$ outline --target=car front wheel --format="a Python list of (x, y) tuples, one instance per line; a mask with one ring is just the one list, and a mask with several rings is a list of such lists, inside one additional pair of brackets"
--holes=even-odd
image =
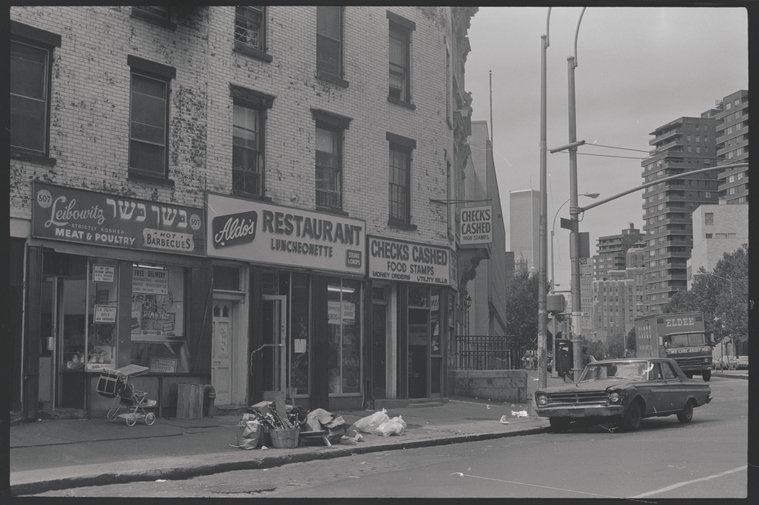
[(623, 418), (623, 428), (628, 431), (633, 431), (637, 430), (640, 426), (641, 421), (642, 417), (641, 405), (639, 401), (636, 401), (629, 407)]
[(693, 404), (689, 401), (686, 405), (682, 411), (677, 413), (677, 417), (680, 423), (687, 423), (691, 422), (693, 414)]

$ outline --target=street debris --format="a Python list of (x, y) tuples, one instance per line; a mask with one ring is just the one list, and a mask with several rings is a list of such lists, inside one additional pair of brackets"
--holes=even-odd
[(501, 424), (509, 424), (508, 420), (507, 422), (507, 417), (505, 414), (501, 416), (500, 421)]
[(454, 476), (462, 477), (465, 475), (461, 472), (455, 472), (449, 475)]
[(376, 430), (376, 433), (385, 437), (392, 435), (401, 435), (404, 433), (407, 426), (406, 422), (405, 422), (400, 415), (382, 423)]
[(168, 481), (165, 479), (156, 479), (155, 482), (159, 483), (163, 483)]
[(517, 411), (513, 411), (513, 409), (511, 412), (512, 416), (517, 417), (528, 417), (528, 414), (526, 410)]
[(372, 433), (376, 431), (382, 423), (389, 421), (386, 409), (383, 408), (382, 410), (360, 419), (353, 424), (353, 427), (357, 430), (364, 433)]

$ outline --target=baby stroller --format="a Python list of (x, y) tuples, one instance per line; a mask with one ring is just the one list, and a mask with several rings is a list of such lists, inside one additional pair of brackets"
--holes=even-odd
[[(106, 416), (109, 421), (114, 421), (118, 418), (123, 418), (128, 426), (134, 426), (138, 419), (144, 421), (148, 426), (155, 423), (156, 417), (153, 412), (147, 412), (145, 408), (154, 408), (158, 402), (147, 398), (147, 392), (136, 390), (128, 381), (129, 377), (139, 376), (148, 372), (150, 368), (131, 364), (117, 369), (107, 369), (102, 371), (96, 386), (96, 390), (101, 396), (113, 399), (113, 405), (108, 411)], [(123, 409), (124, 413), (119, 414)]]

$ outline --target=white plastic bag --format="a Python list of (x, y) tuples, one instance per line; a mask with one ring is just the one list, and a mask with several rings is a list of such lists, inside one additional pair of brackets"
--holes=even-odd
[(404, 433), (406, 428), (406, 423), (401, 416), (397, 416), (383, 423), (377, 428), (376, 433), (386, 437), (392, 435), (400, 435)]
[(383, 408), (382, 410), (360, 419), (354, 423), (353, 427), (358, 431), (366, 433), (372, 433), (383, 423), (389, 420), (386, 409)]

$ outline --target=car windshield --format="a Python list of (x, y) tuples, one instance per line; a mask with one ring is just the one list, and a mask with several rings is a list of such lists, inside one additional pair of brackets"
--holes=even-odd
[(647, 372), (651, 368), (652, 364), (647, 361), (637, 361), (633, 362), (595, 363), (586, 366), (580, 380), (582, 382), (611, 379), (640, 380), (645, 380)]

